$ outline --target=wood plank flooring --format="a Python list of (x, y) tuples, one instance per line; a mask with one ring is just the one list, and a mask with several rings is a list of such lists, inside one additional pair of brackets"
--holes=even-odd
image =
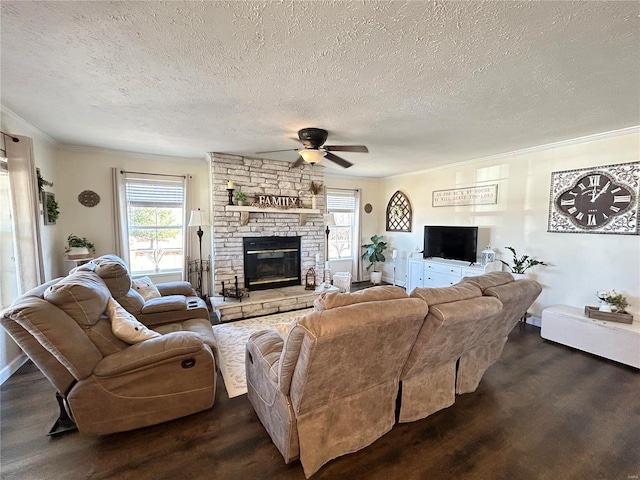
[[(514, 329), (500, 359), (485, 375), (477, 392), (457, 397), (455, 405), (420, 421), (395, 426), (392, 431), (364, 450), (337, 459), (324, 466), (313, 479), (390, 479), (415, 480), (432, 479), (550, 480), (581, 479), (630, 480), (640, 477), (640, 374), (637, 370), (542, 340), (537, 327), (521, 324)], [(46, 434), (56, 417), (55, 390), (29, 361), (1, 387), (0, 473), (2, 479), (220, 479), (228, 480), (271, 479), (305, 479), (299, 462), (286, 466), (245, 396), (228, 399), (220, 375), (214, 408), (201, 413), (153, 427), (97, 438), (85, 437), (76, 432), (49, 439)]]

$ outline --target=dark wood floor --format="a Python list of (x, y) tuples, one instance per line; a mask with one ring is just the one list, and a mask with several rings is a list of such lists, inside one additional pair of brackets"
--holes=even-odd
[[(538, 328), (521, 324), (514, 329), (499, 361), (487, 372), (477, 392), (458, 397), (455, 405), (420, 421), (395, 426), (392, 431), (362, 451), (336, 459), (323, 467), (313, 479), (479, 479), (620, 480), (637, 479), (640, 474), (640, 374), (637, 370), (541, 340)], [(50, 439), (45, 435), (57, 416), (53, 388), (30, 362), (1, 386), (1, 479), (242, 479), (305, 479), (299, 462), (286, 466), (244, 396), (228, 400), (221, 377), (213, 409), (158, 426), (97, 438), (84, 437), (77, 432)]]

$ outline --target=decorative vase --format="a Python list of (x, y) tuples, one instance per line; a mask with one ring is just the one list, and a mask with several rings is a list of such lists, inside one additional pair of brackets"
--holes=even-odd
[(525, 273), (517, 273), (511, 272), (511, 274), (515, 280), (525, 279), (527, 274)]
[(316, 195), (312, 195), (311, 202), (312, 209), (316, 209), (317, 207), (317, 200)]
[(382, 280), (382, 272), (380, 271), (372, 271), (370, 275), (371, 283), (374, 284), (381, 284)]
[(88, 248), (86, 247), (70, 247), (68, 253), (67, 251), (67, 255), (68, 259), (81, 259), (90, 257), (90, 253)]
[(602, 301), (601, 302), (599, 307), (599, 311), (606, 312), (612, 312), (613, 310), (612, 305), (609, 303)]

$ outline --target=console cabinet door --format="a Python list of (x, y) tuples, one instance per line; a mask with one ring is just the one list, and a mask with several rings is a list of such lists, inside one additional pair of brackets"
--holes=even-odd
[(409, 295), (413, 289), (417, 287), (423, 287), (423, 270), (424, 272), (423, 261), (420, 259), (408, 259), (407, 280), (406, 291)]

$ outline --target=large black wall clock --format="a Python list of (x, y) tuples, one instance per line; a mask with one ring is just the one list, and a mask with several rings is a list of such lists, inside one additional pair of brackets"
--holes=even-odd
[(640, 175), (640, 162), (629, 163), (557, 172), (552, 173), (548, 231), (564, 233), (602, 233), (640, 235), (639, 219)]

